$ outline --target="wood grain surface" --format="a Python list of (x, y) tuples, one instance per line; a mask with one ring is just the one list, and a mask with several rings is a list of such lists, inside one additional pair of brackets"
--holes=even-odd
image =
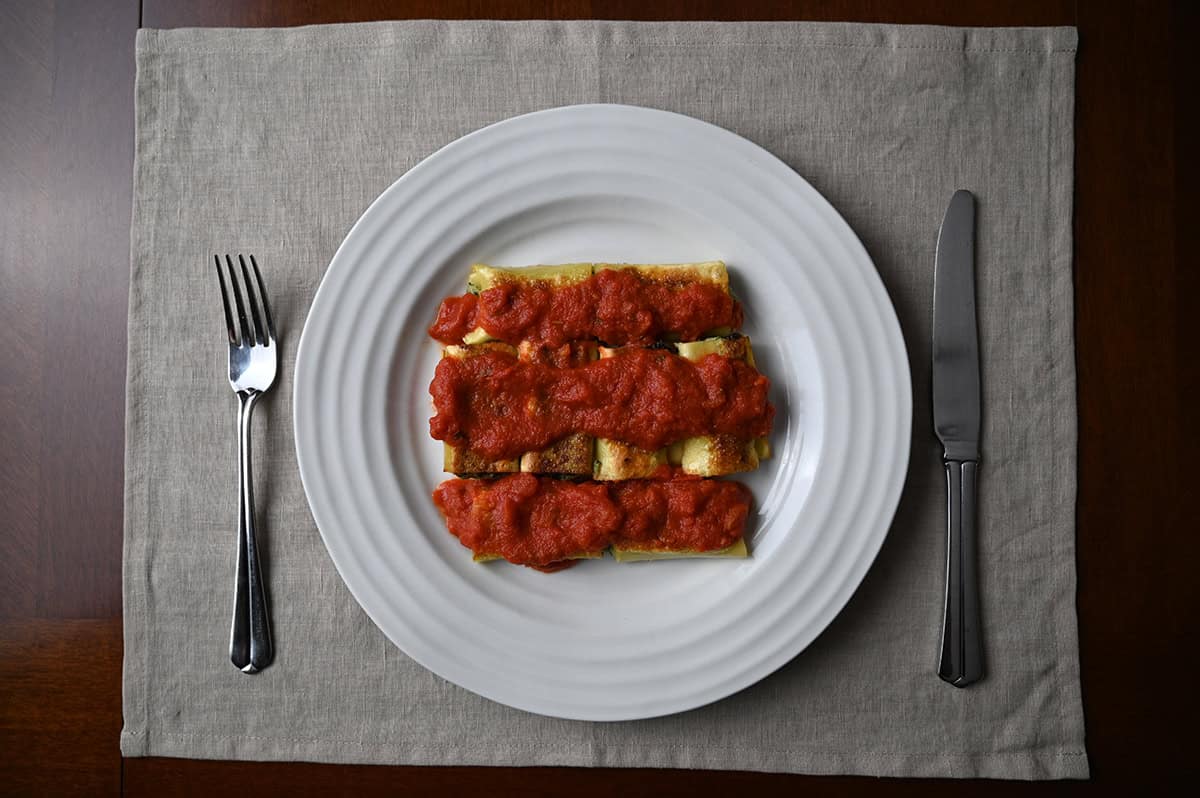
[[(1192, 570), (1199, 561), (1195, 415), (1196, 357), (1189, 348), (1197, 294), (1195, 256), (1183, 248), (1183, 232), (1193, 223), (1196, 131), (1186, 112), (1197, 94), (1196, 71), (1182, 38), (1198, 25), (1194, 4), (1047, 1), (972, 3), (955, 0), (669, 0), (657, 4), (630, 0), (460, 0), (397, 2), (374, 0), (106, 0), (46, 3), (0, 0), (0, 584), (0, 795), (376, 795), (599, 796), (792, 795), (802, 791), (900, 795), (1137, 792), (1196, 778), (1194, 701), (1186, 654), (1200, 597)], [(125, 334), (133, 129), (133, 37), (137, 27), (289, 25), (428, 17), (452, 18), (799, 19), (966, 25), (1077, 25), (1080, 32), (1077, 81), (1075, 267), (1079, 423), (1078, 563), (1081, 658), (1092, 783), (1034, 784), (815, 777), (663, 770), (589, 770), (562, 768), (397, 768), (120, 758), (120, 591)]]

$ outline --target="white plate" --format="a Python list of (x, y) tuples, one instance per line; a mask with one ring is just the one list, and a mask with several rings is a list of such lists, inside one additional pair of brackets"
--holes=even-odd
[[(629, 106), (589, 105), (553, 109), (506, 120), (452, 142), (401, 177), (368, 208), (340, 246), (319, 288), (301, 338), (295, 376), (295, 435), (300, 471), (315, 520), (338, 571), (362, 607), (396, 645), (423, 666), (460, 686), (513, 707), (557, 717), (597, 720), (637, 719), (687, 710), (729, 695), (766, 676), (803, 650), (833, 619), (857, 587), (881, 546), (898, 501), (909, 454), (911, 391), (905, 350), (893, 308), (864, 248), (831, 205), (785, 164), (752, 143), (718, 127), (681, 115)], [(761, 370), (773, 380), (775, 457), (746, 479), (758, 502), (747, 529), (753, 557), (744, 561), (690, 561), (620, 564), (606, 558), (551, 575), (503, 563), (479, 565), (448, 531), (429, 497), (441, 475), (441, 445), (428, 437), (429, 383), (440, 348), (424, 334), (442, 297), (462, 292), (470, 263), (524, 264), (584, 261), (675, 262), (726, 260)]]

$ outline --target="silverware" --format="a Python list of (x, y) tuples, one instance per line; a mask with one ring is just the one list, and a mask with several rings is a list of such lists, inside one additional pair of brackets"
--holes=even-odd
[(235, 599), (231, 635), (230, 656), (233, 664), (246, 673), (254, 673), (268, 666), (273, 658), (269, 613), (256, 533), (251, 462), (251, 416), (257, 401), (275, 380), (278, 362), (275, 332), (262, 279), (254, 255), (249, 258), (254, 280), (243, 256), (238, 256), (239, 269), (227, 254), (223, 268), (220, 256), (214, 256), (222, 297), (229, 342), (229, 382), (239, 401), (239, 512)]
[(984, 673), (978, 585), (976, 523), (976, 483), (980, 454), (981, 407), (980, 370), (974, 282), (975, 199), (971, 193), (962, 189), (953, 194), (939, 232), (935, 263), (932, 381), (934, 428), (943, 445), (947, 488), (946, 593), (938, 676), (958, 688), (980, 681)]

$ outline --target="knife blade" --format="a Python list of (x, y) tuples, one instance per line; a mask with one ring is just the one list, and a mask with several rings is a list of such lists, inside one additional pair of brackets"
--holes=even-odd
[(932, 374), (933, 421), (935, 433), (943, 445), (947, 490), (946, 589), (938, 675), (958, 688), (980, 681), (983, 675), (982, 631), (980, 621), (976, 526), (976, 488), (980, 449), (981, 417), (980, 363), (976, 313), (974, 267), (975, 243), (975, 198), (969, 191), (959, 190), (952, 195), (939, 232), (935, 256)]

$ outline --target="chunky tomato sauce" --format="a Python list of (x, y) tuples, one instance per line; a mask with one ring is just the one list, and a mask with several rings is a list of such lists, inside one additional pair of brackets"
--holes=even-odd
[(667, 479), (577, 483), (526, 474), (515, 474), (495, 480), (453, 479), (442, 483), (434, 492), (433, 499), (446, 518), (450, 532), (477, 555), (499, 556), (512, 562), (554, 571), (569, 564), (570, 558), (599, 553), (611, 545), (621, 548), (709, 551), (730, 547), (742, 536), (751, 500), (750, 490), (738, 483), (674, 475)]
[(634, 271), (605, 269), (576, 284), (554, 287), (547, 283), (507, 283), (487, 289), (477, 296), (470, 294), (444, 299), (428, 334), (446, 344), (461, 343), (465, 335), (480, 326), (493, 338), (515, 345), (523, 340), (555, 345), (577, 340), (596, 339), (614, 346), (647, 345), (664, 336), (693, 341), (706, 332), (720, 328), (740, 329), (743, 319), (741, 305), (722, 288), (707, 283), (670, 284), (645, 280)]
[(571, 433), (581, 432), (653, 450), (692, 436), (726, 434), (747, 440), (769, 434), (775, 411), (768, 399), (769, 380), (747, 363), (712, 354), (695, 363), (665, 350), (629, 348), (609, 357), (570, 368), (555, 368), (547, 364), (525, 362), (508, 353), (493, 350), (462, 359), (442, 358), (429, 389), (437, 412), (430, 422), (431, 437), (469, 450), (491, 460), (516, 457), (527, 451), (539, 450)]

